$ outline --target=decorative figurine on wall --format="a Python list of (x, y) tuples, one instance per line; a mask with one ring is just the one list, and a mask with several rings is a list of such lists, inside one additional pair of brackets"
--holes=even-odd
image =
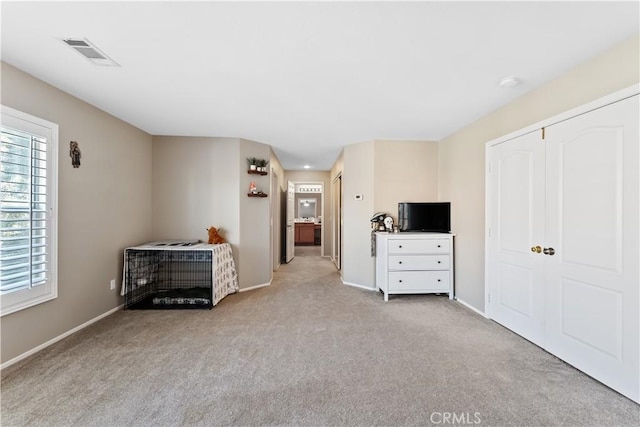
[(70, 141), (70, 151), (69, 153), (72, 160), (72, 166), (77, 169), (80, 165), (81, 152), (76, 141)]

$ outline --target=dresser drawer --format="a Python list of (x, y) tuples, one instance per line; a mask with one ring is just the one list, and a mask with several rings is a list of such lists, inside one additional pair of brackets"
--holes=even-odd
[(400, 239), (389, 239), (388, 244), (388, 252), (392, 254), (427, 253), (449, 253), (450, 249), (450, 239)]
[(389, 292), (404, 292), (409, 293), (414, 290), (415, 293), (430, 292), (449, 292), (449, 271), (396, 271), (388, 273), (388, 288)]
[(449, 254), (445, 255), (390, 255), (388, 258), (388, 270), (448, 270), (450, 265), (449, 260)]

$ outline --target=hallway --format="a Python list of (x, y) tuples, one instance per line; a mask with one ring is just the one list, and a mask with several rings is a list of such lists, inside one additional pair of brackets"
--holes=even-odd
[(321, 257), (321, 246), (302, 246), (298, 245), (300, 246), (295, 246), (295, 257), (302, 257), (306, 258), (313, 257)]

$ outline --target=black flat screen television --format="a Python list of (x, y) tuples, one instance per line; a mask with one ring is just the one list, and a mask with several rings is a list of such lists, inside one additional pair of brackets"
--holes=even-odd
[(398, 204), (398, 211), (399, 231), (437, 232), (448, 233), (451, 231), (450, 220), (450, 202), (403, 202)]

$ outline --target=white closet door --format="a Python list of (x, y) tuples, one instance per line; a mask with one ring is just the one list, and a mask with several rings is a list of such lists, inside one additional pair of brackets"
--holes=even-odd
[(544, 243), (544, 182), (544, 144), (538, 131), (491, 147), (488, 154), (490, 172), (488, 185), (490, 229), (488, 244), (488, 283), (490, 288), (487, 308), (489, 317), (539, 345), (543, 345), (544, 290), (541, 263), (545, 262), (543, 254), (530, 250)]
[(554, 249), (555, 255), (544, 255), (547, 293), (545, 304), (546, 315), (545, 348), (588, 374), (637, 401), (639, 397), (639, 262), (638, 241), (639, 235), (638, 116), (638, 95), (549, 127), (546, 132), (546, 209), (547, 213), (545, 247)]

